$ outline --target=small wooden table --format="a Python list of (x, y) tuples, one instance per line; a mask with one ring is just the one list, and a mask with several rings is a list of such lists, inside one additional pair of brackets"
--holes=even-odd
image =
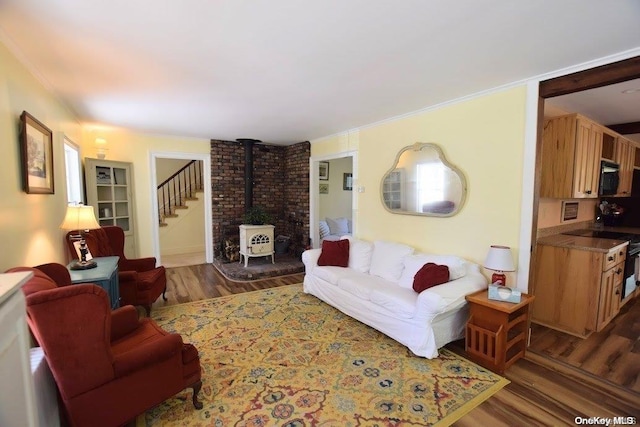
[(90, 283), (94, 283), (107, 291), (112, 309), (117, 309), (120, 305), (118, 270), (118, 266), (119, 256), (112, 256), (108, 257), (97, 257), (92, 259), (98, 264), (96, 268), (81, 270), (70, 270), (71, 264), (67, 265), (71, 278), (72, 284)]
[(502, 373), (517, 360), (524, 357), (528, 341), (529, 327), (529, 307), (535, 296), (522, 293), (521, 303), (512, 303), (488, 299), (488, 290), (484, 290), (467, 296), (466, 299), (470, 306), (470, 316), (466, 326), (465, 350), (471, 360), (495, 372)]

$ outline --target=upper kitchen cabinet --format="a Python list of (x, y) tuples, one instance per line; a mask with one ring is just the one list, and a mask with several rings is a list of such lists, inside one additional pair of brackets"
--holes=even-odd
[(627, 197), (631, 195), (633, 176), (634, 162), (635, 164), (636, 149), (635, 145), (632, 141), (620, 136), (616, 138), (615, 147), (614, 162), (620, 164), (619, 175), (619, 181), (618, 190), (616, 196), (620, 196)]
[(602, 150), (603, 132), (602, 126), (578, 114), (571, 114), (545, 120), (544, 125), (541, 158), (541, 178), (540, 197), (551, 198), (597, 198)]

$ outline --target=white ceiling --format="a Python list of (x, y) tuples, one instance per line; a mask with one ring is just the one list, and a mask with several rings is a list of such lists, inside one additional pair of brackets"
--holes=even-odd
[[(640, 78), (620, 83), (547, 99), (545, 103), (545, 117), (552, 117), (567, 113), (580, 113), (602, 125), (612, 125), (624, 123), (640, 122)], [(640, 142), (640, 134), (625, 135), (631, 139)]]
[(285, 144), (323, 137), (414, 111), (464, 96), (640, 47), (640, 2), (636, 0), (545, 0), (529, 1), (497, 0), (271, 0), (189, 0), (175, 1), (135, 0), (0, 0), (0, 39), (84, 121), (125, 127), (146, 132), (217, 139), (256, 138), (270, 143)]

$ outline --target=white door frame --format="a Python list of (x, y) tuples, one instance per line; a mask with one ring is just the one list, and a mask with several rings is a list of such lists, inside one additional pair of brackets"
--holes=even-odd
[[(211, 183), (211, 158), (209, 153), (166, 152), (162, 151), (152, 151), (149, 156), (151, 176), (151, 196), (152, 210), (156, 218), (159, 216), (158, 207), (156, 165), (156, 160), (161, 158), (172, 159), (199, 160), (203, 162), (204, 209), (205, 262), (209, 263), (213, 263), (213, 245), (212, 222), (212, 206)], [(152, 244), (154, 255), (158, 261), (158, 265), (161, 265), (161, 260), (159, 234), (159, 227), (156, 220), (156, 224), (152, 229)]]
[(352, 157), (352, 181), (353, 185), (352, 196), (352, 234), (357, 236), (357, 213), (358, 209), (357, 205), (358, 179), (358, 152), (354, 150), (319, 156), (313, 156), (309, 158), (310, 184), (310, 220), (309, 229), (313, 248), (319, 248), (320, 246), (318, 220), (319, 222), (319, 162), (348, 157)]

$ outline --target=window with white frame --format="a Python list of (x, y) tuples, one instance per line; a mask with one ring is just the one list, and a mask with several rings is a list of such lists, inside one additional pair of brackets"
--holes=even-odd
[(80, 157), (78, 146), (65, 136), (64, 139), (64, 145), (65, 163), (66, 177), (67, 199), (68, 203), (84, 203)]

